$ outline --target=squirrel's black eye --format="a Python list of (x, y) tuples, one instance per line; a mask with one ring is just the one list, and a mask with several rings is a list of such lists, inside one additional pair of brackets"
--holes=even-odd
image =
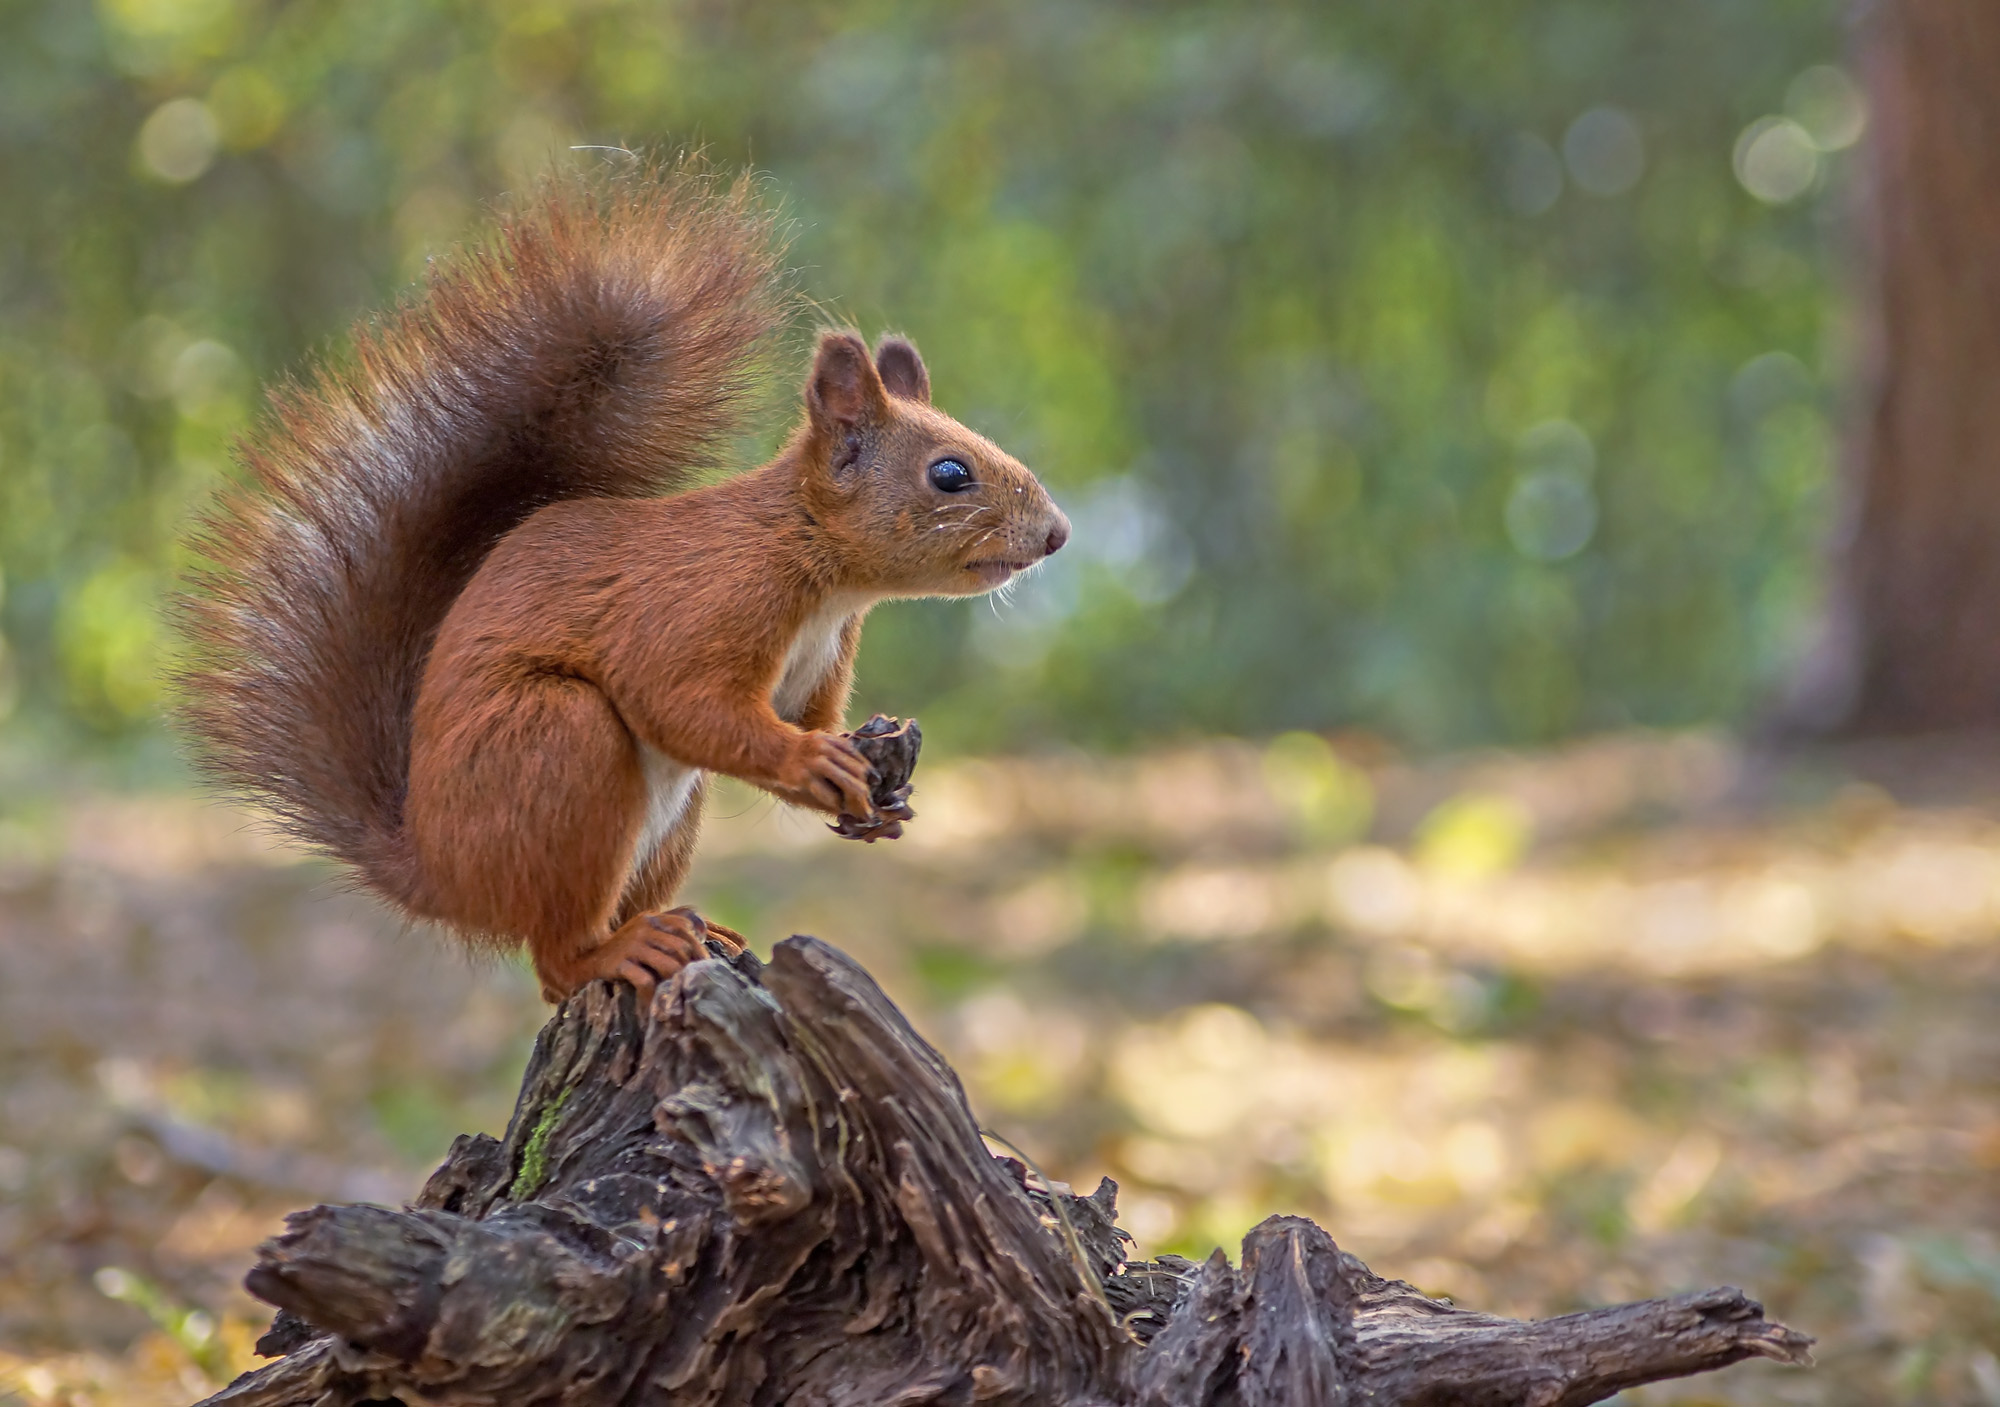
[(948, 493), (962, 492), (974, 486), (975, 481), (971, 470), (964, 464), (954, 459), (943, 459), (931, 465), (928, 471), (928, 477), (931, 484), (940, 491)]

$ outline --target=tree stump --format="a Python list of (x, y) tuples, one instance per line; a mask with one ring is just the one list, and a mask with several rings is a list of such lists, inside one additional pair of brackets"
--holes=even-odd
[(407, 1210), (324, 1205), (299, 1213), (261, 1251), (248, 1288), (281, 1310), (259, 1351), (286, 1355), (208, 1399), (209, 1407), (342, 1407), (365, 1403), (851, 1407), (967, 1403), (1173, 1407), (1275, 1404), (1585, 1404), (1643, 1382), (1715, 1369), (1755, 1355), (1805, 1364), (1810, 1338), (1764, 1319), (1759, 1304), (1727, 1288), (1525, 1323), (1466, 1311), (1376, 1276), (1309, 1220), (1273, 1216), (1246, 1237), (1240, 1260), (1126, 1262), (1109, 1180), (1087, 1198), (1045, 1184), (985, 1146), (957, 1077), (854, 961), (817, 939), (791, 938), (767, 965), (713, 948), (641, 1009), (628, 985), (596, 983), (564, 1004), (540, 1035), (505, 1140), (464, 1135)]

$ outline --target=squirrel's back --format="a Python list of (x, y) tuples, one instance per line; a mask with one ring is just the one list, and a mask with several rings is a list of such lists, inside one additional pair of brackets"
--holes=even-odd
[(601, 179), (553, 178), (484, 244), (440, 261), (420, 297), (356, 333), (351, 362), (277, 391), (270, 416), (240, 451), (247, 482), (224, 496), (195, 539), (207, 561), (180, 602), (192, 654), (182, 681), (182, 713), (210, 775), (275, 813), (294, 834), (355, 866), (384, 893), (403, 899), (415, 881), (401, 823), (409, 765), (412, 709), (430, 646), (451, 605), (496, 542), (540, 507), (565, 499), (651, 495), (684, 486), (737, 424), (763, 345), (789, 314), (776, 228), (746, 179), (727, 185), (688, 167), (647, 168)]

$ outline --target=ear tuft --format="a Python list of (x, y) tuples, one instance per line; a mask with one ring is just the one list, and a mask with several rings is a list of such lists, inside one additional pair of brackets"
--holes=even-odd
[(820, 338), (806, 393), (809, 412), (816, 425), (848, 431), (880, 419), (886, 410), (886, 393), (861, 338), (851, 332), (827, 331)]
[(885, 388), (892, 394), (904, 399), (929, 404), (931, 392), (927, 368), (914, 344), (902, 336), (886, 335), (878, 343), (875, 355), (875, 364)]

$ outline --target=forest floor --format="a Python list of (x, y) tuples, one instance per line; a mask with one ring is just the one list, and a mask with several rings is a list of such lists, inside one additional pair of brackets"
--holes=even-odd
[[(907, 838), (864, 848), (733, 788), (718, 795), (692, 898), (759, 946), (809, 931), (853, 952), (960, 1068), (981, 1120), (1072, 1183), (1111, 1174), (1142, 1250), (1204, 1254), (1275, 1210), (1309, 1214), (1378, 1270), (1470, 1306), (1524, 1317), (1732, 1282), (1820, 1341), (1815, 1370), (1759, 1364), (1627, 1394), (1628, 1403), (2000, 1403), (2000, 750), (1961, 743), (1757, 759), (1717, 736), (1620, 736), (1553, 751), (1411, 763), (1298, 735), (1261, 747), (1224, 741), (1109, 761), (1076, 756), (924, 764)], [(243, 1366), (267, 1314), (238, 1287), (255, 1245), (301, 1204), (409, 1197), (456, 1132), (501, 1129), (543, 1008), (518, 965), (471, 962), (343, 890), (334, 872), (263, 839), (239, 817), (180, 797), (106, 797), (0, 823), (0, 1402), (105, 1406), (189, 1402)]]

